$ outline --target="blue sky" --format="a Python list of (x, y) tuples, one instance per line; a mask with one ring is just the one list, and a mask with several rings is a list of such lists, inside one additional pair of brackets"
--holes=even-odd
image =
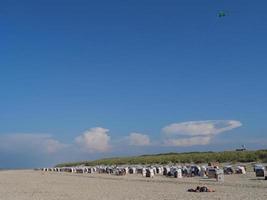
[[(63, 161), (82, 160), (113, 156), (180, 151), (230, 150), (245, 144), (251, 149), (266, 148), (267, 81), (266, 54), (267, 17), (265, 9), (267, 5), (266, 1), (194, 0), (138, 0), (119, 1), (45, 0), (34, 0), (16, 1), (0, 1), (0, 167), (30, 167), (50, 165)], [(221, 9), (227, 13), (225, 17), (220, 18), (216, 15)]]

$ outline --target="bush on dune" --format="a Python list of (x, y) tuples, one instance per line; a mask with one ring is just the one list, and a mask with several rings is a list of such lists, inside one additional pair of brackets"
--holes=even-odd
[(197, 163), (220, 162), (220, 163), (227, 162), (267, 162), (267, 150), (258, 150), (256, 151), (241, 151), (243, 152), (235, 151), (213, 152), (196, 152), (176, 153), (172, 152), (168, 154), (145, 155), (139, 156), (130, 157), (110, 158), (103, 159), (91, 161), (72, 162), (68, 163), (64, 163), (57, 165), (57, 167), (70, 166), (75, 166), (84, 165), (88, 166), (103, 165), (113, 165), (136, 164), (144, 164), (148, 165), (157, 164), (180, 163)]

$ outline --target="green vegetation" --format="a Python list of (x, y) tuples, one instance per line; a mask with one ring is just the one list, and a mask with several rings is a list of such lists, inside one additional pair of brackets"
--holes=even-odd
[(200, 152), (178, 153), (171, 153), (161, 154), (149, 155), (145, 155), (130, 157), (107, 158), (98, 160), (90, 161), (85, 161), (69, 163), (58, 164), (57, 167), (70, 166), (87, 165), (85, 166), (106, 165), (112, 165), (135, 164), (157, 164), (180, 163), (198, 163), (219, 162), (221, 163), (226, 162), (233, 162), (231, 163), (240, 162), (267, 162), (267, 150), (258, 150), (256, 151), (235, 151), (213, 152)]

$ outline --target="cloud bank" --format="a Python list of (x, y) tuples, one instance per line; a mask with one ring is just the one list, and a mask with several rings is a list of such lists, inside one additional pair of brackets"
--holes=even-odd
[(208, 120), (204, 121), (193, 121), (178, 123), (174, 123), (167, 126), (162, 129), (165, 138), (163, 142), (164, 145), (169, 146), (183, 146), (202, 145), (206, 145), (210, 143), (212, 138), (216, 135), (239, 127), (242, 126), (241, 122), (234, 120)]
[[(26, 163), (35, 163), (36, 167), (42, 163), (56, 163), (75, 160), (98, 158), (103, 152), (105, 155), (126, 154), (131, 151), (136, 153), (136, 151), (145, 153), (142, 148), (149, 147), (148, 151), (153, 149), (175, 147), (185, 147), (197, 145), (207, 145), (211, 143), (213, 138), (217, 135), (234, 129), (242, 126), (241, 122), (234, 120), (209, 120), (205, 121), (193, 121), (170, 124), (162, 128), (163, 138), (151, 140), (149, 135), (136, 132), (132, 132), (128, 136), (114, 139), (111, 140), (108, 129), (100, 127), (95, 127), (88, 130), (79, 135), (68, 144), (62, 143), (49, 134), (16, 134), (0, 135), (0, 164), (9, 160), (10, 163), (25, 163), (20, 165), (29, 166), (31, 165)], [(9, 164), (13, 166), (18, 164)]]
[(22, 133), (20, 134), (5, 135), (0, 137), (0, 150), (3, 151), (14, 152), (14, 153), (18, 152), (18, 153), (26, 151), (30, 152), (32, 151), (37, 153), (52, 154), (53, 154), (67, 147), (69, 145), (61, 143), (50, 135), (46, 134), (28, 134)]

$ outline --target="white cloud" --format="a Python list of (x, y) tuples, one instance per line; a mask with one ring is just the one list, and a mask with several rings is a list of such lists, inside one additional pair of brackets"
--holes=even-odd
[(83, 133), (82, 135), (75, 138), (75, 142), (82, 147), (85, 151), (90, 153), (97, 152), (105, 152), (109, 150), (110, 148), (109, 141), (110, 143), (110, 137), (108, 134), (109, 130), (104, 128), (98, 127), (94, 128), (92, 128), (89, 130)]
[(44, 141), (43, 142), (44, 148), (46, 152), (52, 154), (50, 153), (55, 153), (68, 146), (68, 145), (60, 143), (59, 141), (49, 138), (48, 138)]
[(162, 129), (163, 132), (168, 135), (185, 135), (192, 136), (209, 135), (213, 135), (221, 133), (241, 126), (241, 122), (233, 120), (209, 120), (205, 121), (193, 121), (178, 123), (174, 123), (167, 126)]
[(137, 146), (146, 146), (150, 145), (150, 140), (149, 136), (144, 134), (138, 133), (131, 133), (128, 138), (129, 142), (130, 145)]
[(207, 136), (202, 137), (198, 136), (200, 137), (183, 138), (181, 139), (168, 139), (164, 140), (164, 145), (167, 146), (180, 146), (184, 147), (185, 146), (202, 145), (206, 145), (210, 143), (211, 139), (211, 137)]
[(234, 120), (208, 120), (206, 121), (193, 121), (178, 123), (174, 123), (167, 126), (162, 129), (163, 132), (165, 137), (164, 143), (165, 145), (174, 146), (185, 146), (200, 145), (204, 145), (209, 144), (212, 138), (216, 135), (239, 127), (242, 126), (241, 122)]
[(43, 153), (50, 154), (55, 153), (68, 146), (68, 145), (60, 143), (59, 141), (52, 138), (52, 136), (44, 134), (28, 134), (23, 133), (19, 134), (15, 134), (5, 135), (1, 136), (0, 147), (1, 150), (13, 152), (32, 151), (36, 153)]

